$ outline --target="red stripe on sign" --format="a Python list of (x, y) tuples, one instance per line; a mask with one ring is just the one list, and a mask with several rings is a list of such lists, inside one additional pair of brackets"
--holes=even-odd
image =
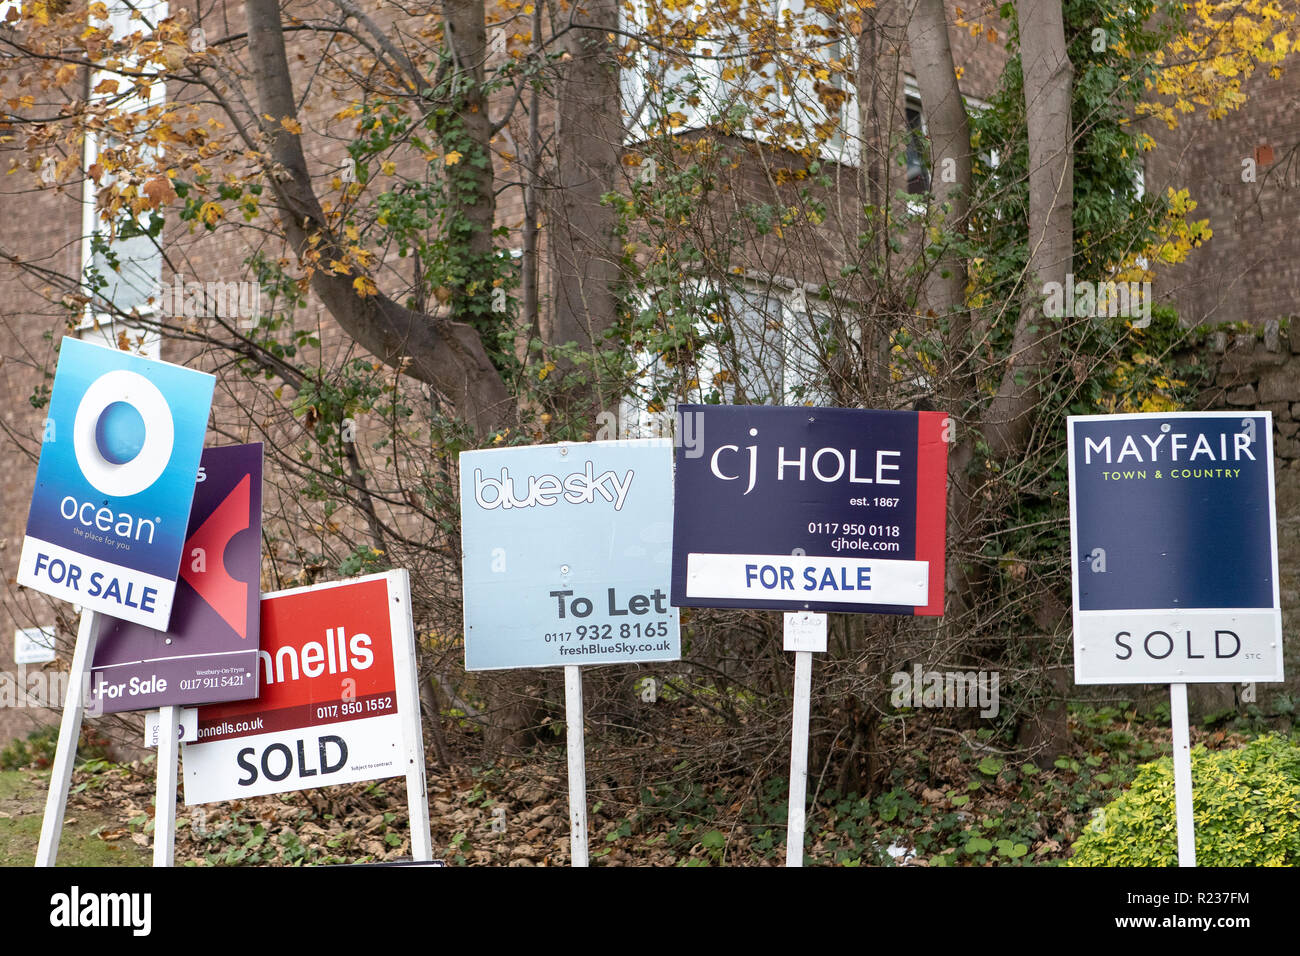
[(950, 417), (945, 412), (924, 411), (918, 413), (918, 456), (916, 535), (916, 559), (929, 561), (928, 605), (914, 608), (915, 615), (941, 616), (944, 612), (945, 578), (947, 468), (948, 446), (945, 435)]

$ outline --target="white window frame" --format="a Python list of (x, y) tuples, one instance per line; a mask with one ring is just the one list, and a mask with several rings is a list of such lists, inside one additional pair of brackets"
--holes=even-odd
[[(701, 53), (690, 57), (690, 66), (672, 70), (695, 74), (701, 81), (701, 105), (675, 104), (672, 109), (684, 113), (686, 120), (676, 131), (682, 133), (707, 127), (711, 115), (725, 110), (731, 97), (749, 85), (772, 83), (776, 88), (774, 107), (778, 110), (822, 111), (821, 104), (807, 78), (799, 77), (789, 93), (772, 63), (748, 82), (721, 79), (724, 66), (733, 60), (744, 62), (740, 53), (731, 53), (725, 59)], [(636, 53), (634, 66), (620, 70), (621, 101), (626, 119), (625, 143), (631, 144), (644, 141), (649, 131), (644, 115), (651, 98), (644, 78), (660, 72), (654, 62), (657, 53)], [(850, 84), (837, 128), (838, 135), (818, 145), (821, 159), (855, 167), (860, 163), (860, 123), (855, 88)], [(756, 0), (771, 7), (777, 18), (789, 12), (794, 16), (809, 8), (805, 0)], [(762, 142), (771, 141), (771, 131), (751, 126), (741, 130), (741, 135)], [(641, 4), (635, 4), (632, 31), (641, 27)], [(843, 59), (857, 56), (852, 44), (846, 40)], [(697, 48), (707, 49), (708, 39), (697, 40)], [(625, 8), (620, 15), (628, 16)], [(666, 68), (663, 76), (671, 75)], [(689, 20), (689, 12), (682, 19)]]
[[(800, 386), (816, 386), (815, 377), (822, 370), (807, 368), (797, 360), (798, 345), (807, 342), (807, 329), (799, 328), (799, 323), (811, 321), (810, 316), (822, 314), (815, 308), (819, 286), (780, 275), (770, 275), (750, 271), (726, 283), (728, 292), (739, 291), (743, 302), (751, 296), (764, 298), (778, 307), (779, 329), (757, 329), (757, 338), (763, 339), (765, 333), (773, 333), (771, 340), (761, 343), (779, 350), (779, 367), (772, 368), (750, 351), (742, 360), (760, 371), (747, 373), (752, 382), (759, 375), (766, 379), (768, 402), (784, 405), (816, 405), (819, 400), (795, 395)], [(664, 434), (663, 422), (674, 417), (676, 401), (670, 399), (663, 410), (648, 412), (645, 400), (652, 390), (659, 359), (644, 350), (634, 356), (639, 372), (634, 390), (641, 392), (640, 396), (622, 399), (619, 411), (622, 437), (650, 437)], [(725, 371), (739, 378), (744, 372), (731, 368), (730, 357), (718, 354), (715, 347), (710, 347), (705, 354), (697, 356), (695, 370), (697, 383), (695, 391), (679, 400), (689, 403), (701, 403), (705, 394), (716, 387), (724, 401), (734, 400), (734, 386), (718, 385), (714, 377)], [(683, 284), (703, 295), (707, 290), (707, 279), (687, 279)], [(649, 293), (644, 293), (638, 307), (649, 308)], [(771, 314), (754, 311), (754, 316), (770, 322)], [(743, 350), (754, 342), (737, 341), (737, 349)], [(708, 319), (699, 317), (696, 327), (704, 327)], [(779, 375), (779, 389), (773, 380)]]
[[(914, 76), (904, 74), (904, 106), (905, 112), (914, 105), (921, 119), (919, 131), (921, 135), (928, 142), (928, 125), (919, 86)], [(962, 93), (962, 99), (968, 116), (975, 112), (984, 112), (991, 107), (987, 101)], [(926, 210), (927, 204), (919, 198), (909, 198), (907, 202), (908, 212), (913, 215), (922, 215)], [(989, 150), (982, 154), (989, 166), (996, 168), (1001, 160), (997, 150)], [(909, 194), (909, 196), (927, 196), (933, 183), (933, 168), (927, 164), (925, 168), (927, 177), (927, 189), (925, 193)], [(995, 209), (994, 215), (1001, 219), (1001, 211)], [(906, 135), (911, 136), (910, 126)]]
[[(88, 301), (78, 326), (81, 337), (101, 335), (105, 343), (117, 348), (123, 332), (133, 351), (148, 357), (160, 358), (161, 338), (156, 329), (149, 329), (108, 313), (96, 311), (93, 302)], [(140, 30), (146, 30), (168, 15), (168, 0), (107, 0), (108, 20), (99, 22), (111, 25), (114, 38), (128, 36)], [(97, 193), (100, 185), (87, 176), (83, 179), (82, 208), (81, 275), (84, 279), (95, 264), (93, 245), (96, 237), (103, 234), (97, 208)], [(130, 94), (137, 102), (126, 106), (131, 112), (141, 112), (166, 101), (165, 81), (160, 77), (150, 84), (148, 100), (138, 100), (138, 94)], [(116, 79), (121, 84), (135, 85), (133, 79), (111, 70), (96, 69), (91, 71), (89, 82), (91, 100), (122, 94), (97, 94), (93, 92), (103, 79)], [(84, 136), (83, 168), (87, 170), (98, 161), (100, 149), (99, 135), (89, 129)], [(156, 302), (137, 307), (142, 316), (156, 316)], [(161, 287), (161, 260), (153, 277), (155, 289)], [(132, 11), (138, 11), (142, 17), (133, 18)], [(122, 65), (130, 68), (134, 65), (128, 61)]]

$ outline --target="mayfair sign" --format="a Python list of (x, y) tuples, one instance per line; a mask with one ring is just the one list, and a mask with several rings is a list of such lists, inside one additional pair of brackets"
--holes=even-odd
[(1080, 683), (1159, 683), (1280, 681), (1283, 674), (1271, 421), (1269, 412), (1170, 413), (1076, 416), (1068, 419), (1076, 681)]

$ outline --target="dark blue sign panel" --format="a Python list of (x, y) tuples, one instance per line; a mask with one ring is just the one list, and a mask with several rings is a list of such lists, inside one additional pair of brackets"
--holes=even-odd
[(796, 407), (685, 405), (678, 407), (671, 602), (678, 606), (729, 607), (942, 615), (946, 516), (947, 416), (943, 413)]
[(1071, 514), (1077, 679), (1083, 683), (1281, 680), (1281, 642), (1272, 460), (1272, 421), (1268, 412), (1203, 412), (1070, 417), (1069, 422)]

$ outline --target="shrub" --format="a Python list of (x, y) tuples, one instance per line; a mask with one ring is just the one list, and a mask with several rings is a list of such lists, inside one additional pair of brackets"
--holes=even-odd
[(51, 766), (53, 761), (57, 744), (58, 726), (50, 726), (37, 729), (29, 734), (26, 740), (16, 738), (0, 750), (0, 770), (13, 770), (33, 767), (41, 769)]
[[(1197, 861), (1202, 866), (1300, 865), (1300, 749), (1284, 738), (1268, 734), (1239, 749), (1210, 752), (1199, 746), (1192, 750), (1193, 798)], [(1172, 758), (1166, 757), (1140, 767), (1129, 790), (1098, 812), (1075, 844), (1070, 866), (1174, 866), (1177, 862)]]

